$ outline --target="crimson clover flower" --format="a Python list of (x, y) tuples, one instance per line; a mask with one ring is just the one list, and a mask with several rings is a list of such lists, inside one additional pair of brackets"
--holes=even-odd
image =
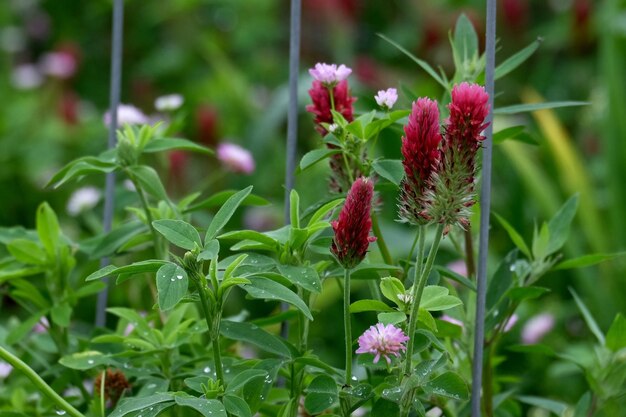
[(448, 107), (450, 115), (445, 124), (445, 135), (442, 143), (441, 160), (434, 180), (432, 216), (437, 222), (446, 225), (446, 231), (452, 225), (456, 224), (465, 229), (469, 224), (469, 208), (475, 203), (474, 186), (477, 169), (477, 153), (481, 146), (481, 142), (486, 138), (481, 134), (488, 125), (485, 120), (489, 112), (489, 97), (484, 88), (476, 84), (470, 84), (465, 82), (455, 86), (452, 90), (452, 100)]
[(427, 98), (421, 98), (413, 103), (408, 123), (404, 129), (405, 135), (402, 139), (403, 164), (405, 176), (401, 184), (401, 190), (399, 202), (399, 214), (401, 221), (413, 224), (425, 224), (430, 220), (429, 211), (431, 195), (428, 191), (432, 188), (432, 176), (439, 164), (440, 158), (439, 146), (442, 139), (440, 132), (438, 107), (436, 102)]
[(391, 364), (390, 354), (398, 357), (401, 351), (406, 351), (406, 346), (404, 345), (409, 339), (400, 328), (398, 328), (391, 324), (386, 325), (378, 323), (374, 326), (372, 326), (361, 335), (358, 340), (359, 346), (356, 352), (358, 354), (370, 353), (375, 355), (373, 363), (378, 363), (381, 356), (384, 357), (388, 364)]
[(332, 222), (332, 226), (335, 234), (331, 247), (331, 251), (343, 267), (347, 269), (351, 269), (358, 265), (364, 258), (366, 254), (370, 243), (376, 241), (375, 237), (369, 236), (372, 224), (371, 217), (371, 209), (373, 193), (373, 184), (371, 180), (361, 177), (354, 182), (348, 194), (344, 205), (340, 213), (337, 221)]

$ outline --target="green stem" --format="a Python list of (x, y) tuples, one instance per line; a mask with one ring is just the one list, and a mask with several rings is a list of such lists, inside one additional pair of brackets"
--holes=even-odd
[(131, 180), (136, 190), (140, 200), (140, 202), (146, 216), (146, 220), (147, 222), (153, 238), (153, 242), (155, 250), (155, 255), (157, 259), (164, 259), (162, 255), (160, 241), (159, 236), (153, 226), (153, 218), (148, 205), (143, 189), (140, 184), (135, 178), (134, 176), (127, 171), (127, 174)]
[(106, 417), (105, 397), (106, 377), (106, 370), (105, 368), (102, 372), (100, 388), (100, 405), (101, 417)]
[[(419, 238), (418, 249), (416, 257), (416, 262), (415, 267), (417, 272), (421, 273), (423, 265), (422, 261), (424, 258), (425, 242), (426, 230), (424, 226), (420, 226), (418, 230)], [(419, 276), (418, 274), (414, 276)]]
[(493, 417), (493, 371), (491, 365), (491, 357), (492, 347), (487, 347), (485, 351), (485, 357), (486, 359), (483, 366), (483, 382), (482, 386), (483, 396), (483, 403), (486, 417)]
[(352, 370), (352, 345), (351, 322), (350, 314), (349, 310), (350, 306), (350, 269), (344, 269), (344, 295), (343, 299), (344, 303), (344, 319), (346, 356), (345, 386), (351, 386)]
[(73, 417), (86, 417), (76, 409), (50, 387), (36, 372), (20, 359), (6, 350), (0, 345), (0, 357), (16, 369), (24, 373), (29, 380), (45, 395), (49, 397), (58, 407), (66, 412)]
[(374, 211), (371, 216), (372, 222), (372, 231), (377, 240), (377, 243), (382, 256), (385, 263), (389, 265), (393, 265), (393, 260), (379, 225), (378, 216)]
[(465, 250), (465, 260), (466, 264), (467, 276), (470, 279), (475, 276), (475, 265), (474, 254), (472, 234), (469, 226), (465, 232), (464, 230)]
[[(202, 275), (200, 278), (195, 280), (200, 298), (201, 302), (201, 306), (204, 314), (212, 344), (214, 360), (214, 364), (216, 371), (216, 378), (224, 385), (223, 371), (220, 348), (219, 345), (219, 329), (215, 329), (216, 326), (213, 322), (213, 318), (206, 293), (205, 294), (206, 286), (206, 281)], [(219, 326), (219, 320), (217, 324)]]
[[(424, 287), (432, 268), (441, 239), (444, 225), (438, 224), (436, 232), (426, 263), (419, 276), (419, 280), (417, 280), (418, 272), (418, 266), (421, 261), (419, 251), (416, 260), (415, 275), (413, 287), (413, 299), (408, 330), (408, 334), (409, 340), (407, 346), (405, 368), (405, 374), (410, 375), (412, 369), (412, 360), (416, 327), (418, 319), (419, 307)], [(425, 231), (423, 229), (421, 233), (423, 235)]]

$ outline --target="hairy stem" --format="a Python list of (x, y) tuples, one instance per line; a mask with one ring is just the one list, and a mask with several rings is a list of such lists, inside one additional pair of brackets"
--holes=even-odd
[(86, 417), (76, 409), (50, 387), (36, 372), (20, 359), (6, 350), (0, 345), (0, 358), (7, 362), (16, 369), (24, 373), (29, 380), (45, 395), (53, 401), (58, 407), (66, 412), (73, 417)]
[(352, 345), (351, 322), (350, 314), (349, 310), (350, 306), (350, 275), (351, 271), (348, 269), (344, 269), (344, 295), (343, 299), (344, 303), (344, 317), (345, 339), (345, 344), (346, 350), (345, 355), (346, 359), (345, 382), (345, 386), (351, 386), (352, 370)]
[(385, 263), (389, 265), (393, 265), (393, 260), (381, 230), (380, 227), (377, 213), (373, 212), (371, 215), (372, 223), (372, 231), (377, 240), (377, 243), (382, 256)]
[[(201, 305), (204, 314), (212, 344), (214, 360), (214, 364), (216, 371), (216, 378), (224, 385), (223, 369), (219, 344), (219, 329), (215, 329), (213, 318), (206, 293), (206, 279), (202, 276), (195, 280), (198, 291), (200, 297)], [(219, 326), (219, 319), (217, 324)]]
[(475, 276), (475, 261), (474, 256), (473, 241), (472, 236), (471, 229), (468, 225), (468, 229), (464, 231), (465, 253), (465, 260), (467, 273), (467, 277), (471, 279), (471, 278)]
[[(413, 286), (413, 298), (408, 329), (408, 334), (409, 340), (407, 346), (405, 368), (404, 373), (409, 376), (413, 368), (412, 367), (412, 360), (416, 327), (417, 325), (420, 302), (425, 284), (430, 273), (439, 247), (443, 231), (443, 225), (439, 224), (436, 231), (429, 255), (423, 269), (419, 275), (419, 281), (417, 279), (419, 267), (418, 266), (421, 261), (419, 252), (416, 258), (415, 279)], [(424, 234), (424, 230), (422, 230), (421, 234)]]

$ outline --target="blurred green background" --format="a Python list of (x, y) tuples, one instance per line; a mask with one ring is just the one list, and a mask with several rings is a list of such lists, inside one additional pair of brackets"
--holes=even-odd
[[(496, 83), (496, 107), (537, 100), (583, 100), (588, 106), (495, 118), (495, 129), (526, 123), (537, 145), (508, 141), (496, 146), (494, 153), (493, 207), (530, 241), (534, 223), (550, 218), (570, 195), (580, 192), (580, 209), (566, 251), (569, 257), (594, 252), (616, 252), (626, 249), (626, 0), (498, 0), (498, 62), (540, 37), (544, 41), (527, 63)], [(251, 150), (258, 165), (253, 175), (225, 173), (214, 158), (174, 154), (157, 161), (170, 193), (177, 197), (199, 189), (205, 194), (254, 183), (256, 193), (275, 203), (271, 207), (249, 208), (239, 218), (245, 227), (268, 229), (281, 225), (287, 104), (289, 2), (285, 0), (174, 0), (155, 2), (128, 1), (125, 5), (122, 102), (135, 105), (148, 115), (155, 115), (154, 98), (176, 92), (185, 98), (179, 135), (212, 147), (223, 141), (235, 142)], [(46, 199), (58, 213), (67, 234), (76, 240), (98, 233), (102, 204), (88, 212), (72, 216), (65, 208), (73, 191), (88, 184), (102, 187), (104, 179), (96, 175), (53, 191), (44, 187), (53, 173), (74, 158), (103, 151), (107, 134), (102, 118), (108, 104), (111, 12), (111, 1), (33, 0), (6, 0), (0, 3), (0, 162), (0, 226), (33, 226), (36, 205)], [(399, 106), (408, 108), (413, 95), (441, 96), (440, 87), (410, 60), (375, 34), (383, 33), (418, 56), (449, 73), (454, 69), (448, 35), (460, 13), (467, 13), (481, 37), (484, 32), (484, 2), (459, 0), (399, 1), (303, 0), (299, 136), (299, 155), (321, 145), (310, 115), (304, 111), (310, 79), (305, 69), (319, 61), (344, 63), (354, 69), (350, 81), (357, 111), (371, 108), (376, 90), (394, 86), (402, 92)], [(589, 345), (589, 335), (566, 287), (575, 286), (605, 331), (617, 311), (626, 311), (626, 293), (623, 289), (626, 263), (619, 259), (598, 267), (552, 274), (540, 283), (553, 291), (521, 312), (522, 320), (545, 310), (555, 315), (557, 325), (544, 341), (559, 351)], [(532, 362), (516, 365), (516, 357), (504, 364), (505, 372), (522, 376), (530, 393), (547, 392), (574, 403), (584, 388), (582, 377), (562, 378), (575, 373), (569, 366), (534, 355), (519, 357)], [(394, 193), (387, 193), (383, 227), (395, 255), (408, 253), (409, 230), (394, 223)], [(305, 206), (326, 195), (327, 167), (321, 165), (296, 179)], [(341, 334), (313, 325), (312, 345), (323, 358), (338, 366), (342, 361), (332, 344)], [(124, 303), (140, 309), (150, 308), (152, 301), (143, 299), (139, 288), (114, 288), (112, 303)], [(513, 247), (505, 232), (496, 224), (492, 226), (491, 255), (497, 261)], [(388, 131), (379, 141), (379, 151), (388, 157), (398, 157), (401, 131)], [(336, 302), (319, 314), (320, 322), (331, 322), (341, 311)], [(270, 307), (260, 302), (245, 304), (255, 317), (266, 313)], [(374, 317), (364, 316), (355, 334), (372, 324)], [(124, 189), (119, 187), (119, 211), (124, 203)], [(506, 337), (519, 338), (520, 324)], [(232, 305), (230, 313), (237, 313), (240, 305)], [(454, 260), (453, 251), (443, 254)]]

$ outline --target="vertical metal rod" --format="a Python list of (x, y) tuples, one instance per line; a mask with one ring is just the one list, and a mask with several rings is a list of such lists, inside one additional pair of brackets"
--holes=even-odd
[(485, 132), (486, 138), (484, 142), (482, 176), (482, 183), (480, 195), (481, 210), (480, 217), (479, 252), (477, 280), (476, 320), (474, 338), (474, 357), (472, 367), (472, 390), (471, 403), (472, 417), (480, 417), (484, 342), (484, 330), (486, 295), (487, 279), (487, 266), (491, 193), (492, 152), (494, 89), (495, 55), (496, 27), (496, 0), (487, 0), (486, 19), (486, 40), (485, 44), (486, 64), (486, 90), (489, 95), (490, 112), (487, 118), (489, 125)]
[[(290, 224), (290, 192), (294, 188), (295, 178), (298, 122), (298, 82), (300, 50), (301, 12), (301, 0), (291, 0), (290, 23), (289, 73), (289, 93), (287, 139), (286, 150), (285, 189), (285, 224)], [(281, 325), (281, 336), (285, 338), (288, 336), (289, 330), (288, 322), (284, 321)], [(282, 310), (286, 310), (289, 306), (284, 303), (281, 306)]]
[[(123, 0), (114, 0), (113, 11), (112, 45), (111, 66), (110, 91), (110, 105), (109, 109), (110, 121), (108, 135), (108, 148), (110, 149), (116, 146), (116, 134), (118, 122), (117, 111), (120, 100), (121, 80), (122, 49), (123, 35), (123, 17), (124, 5)], [(107, 234), (111, 230), (114, 208), (114, 199), (115, 173), (108, 173), (106, 177), (104, 210), (103, 219), (103, 232)], [(106, 287), (98, 294), (95, 325), (101, 327), (105, 325), (106, 311), (108, 296), (108, 279), (104, 279)], [(107, 266), (110, 262), (109, 257), (101, 258), (101, 267)]]

